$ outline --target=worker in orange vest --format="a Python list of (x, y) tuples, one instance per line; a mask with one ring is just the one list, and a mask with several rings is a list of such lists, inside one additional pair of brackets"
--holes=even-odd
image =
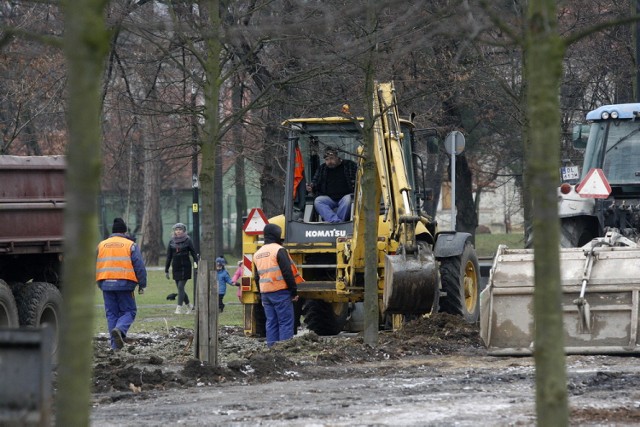
[(266, 319), (266, 335), (268, 348), (276, 342), (292, 338), (294, 334), (294, 308), (293, 303), (298, 300), (297, 291), (297, 284), (303, 281), (287, 250), (281, 244), (281, 228), (274, 224), (267, 224), (264, 229), (264, 245), (254, 254), (253, 261), (256, 267), (255, 278), (260, 290), (262, 304), (264, 308)]
[(115, 218), (112, 228), (112, 233), (109, 238), (99, 243), (96, 267), (96, 279), (98, 287), (102, 290), (108, 327), (111, 339), (111, 348), (117, 351), (124, 347), (126, 335), (136, 316), (137, 310), (134, 293), (137, 286), (140, 294), (144, 293), (147, 283), (147, 277), (145, 265), (139, 248), (131, 238), (126, 236), (127, 226), (121, 218)]

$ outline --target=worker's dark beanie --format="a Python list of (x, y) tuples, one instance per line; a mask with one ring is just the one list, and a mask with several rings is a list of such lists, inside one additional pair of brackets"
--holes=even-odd
[(115, 218), (113, 224), (112, 229), (112, 233), (126, 233), (127, 231), (127, 227), (123, 219), (121, 218)]
[(264, 228), (264, 238), (266, 243), (281, 243), (281, 233), (282, 233), (281, 229), (278, 225), (274, 224), (267, 224)]

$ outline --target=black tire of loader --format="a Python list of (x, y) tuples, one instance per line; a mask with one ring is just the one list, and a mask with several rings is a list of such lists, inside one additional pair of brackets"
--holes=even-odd
[(596, 237), (594, 233), (582, 219), (578, 218), (570, 218), (561, 220), (561, 232), (560, 241), (561, 247), (568, 248), (574, 248), (583, 246), (588, 243)]
[(261, 303), (256, 304), (255, 310), (256, 332), (256, 337), (266, 337), (266, 316), (264, 310), (264, 308)]
[(474, 294), (475, 302), (474, 309), (469, 311), (465, 303), (464, 275), (468, 263), (472, 263), (476, 274), (478, 275), (480, 271), (477, 257), (471, 243), (467, 242), (461, 255), (454, 257), (445, 258), (440, 260), (440, 273), (442, 285), (442, 291), (446, 293), (446, 297), (441, 297), (439, 301), (439, 311), (442, 312), (462, 316), (467, 323), (476, 323), (479, 318), (479, 281), (476, 275)]
[(344, 308), (340, 314), (336, 315), (331, 304), (324, 301), (316, 300), (306, 300), (303, 307), (302, 312), (304, 316), (304, 322), (308, 329), (321, 336), (331, 336), (339, 334), (342, 330), (346, 322), (348, 314), (348, 305), (344, 303)]
[(18, 310), (11, 288), (4, 281), (0, 280), (0, 327), (13, 328), (19, 326)]
[(21, 326), (38, 327), (46, 323), (50, 325), (53, 335), (52, 352), (54, 356), (54, 361), (58, 350), (60, 319), (62, 307), (62, 295), (56, 286), (50, 283), (44, 282), (34, 282), (23, 285), (16, 295), (16, 302), (18, 307), (19, 321)]

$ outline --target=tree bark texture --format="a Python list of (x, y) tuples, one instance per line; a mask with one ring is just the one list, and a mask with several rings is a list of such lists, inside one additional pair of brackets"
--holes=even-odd
[(475, 242), (475, 234), (478, 224), (478, 214), (473, 196), (473, 175), (468, 163), (466, 155), (463, 153), (457, 156), (456, 163), (456, 220), (456, 231), (467, 232), (472, 235), (472, 242)]
[[(143, 211), (140, 247), (146, 265), (159, 265), (160, 257), (165, 255), (166, 248), (164, 247), (162, 239), (162, 220), (160, 206), (160, 194), (159, 189), (161, 188), (160, 171), (161, 164), (158, 160), (159, 147), (157, 145), (158, 132), (156, 132), (157, 124), (157, 118), (154, 114), (143, 118), (145, 124), (142, 137), (144, 142), (144, 157), (143, 170), (144, 168), (143, 185), (144, 189), (143, 196), (144, 207)], [(150, 103), (153, 104), (155, 96), (152, 93)]]
[(219, 31), (221, 23), (219, 12), (220, 2), (216, 0), (208, 0), (201, 3), (206, 9), (208, 16), (208, 32), (205, 39), (206, 48), (205, 79), (204, 89), (205, 97), (205, 130), (202, 145), (202, 167), (200, 173), (201, 195), (201, 228), (202, 232), (201, 251), (201, 258), (209, 261), (210, 265), (214, 265), (214, 261), (216, 256), (215, 237), (214, 199), (216, 196), (214, 192), (215, 187), (216, 149), (220, 140), (220, 111), (219, 100), (221, 66), (220, 61), (222, 46), (219, 36)]
[(64, 50), (67, 61), (69, 91), (68, 115), (69, 144), (67, 148), (67, 176), (66, 183), (65, 236), (62, 292), (64, 299), (59, 345), (58, 392), (56, 396), (56, 426), (89, 426), (92, 375), (94, 293), (95, 289), (95, 244), (99, 239), (96, 201), (99, 193), (101, 162), (101, 110), (100, 93), (104, 62), (109, 43), (109, 36), (104, 23), (104, 10), (106, 2), (102, 0), (66, 1), (62, 2), (65, 15)]
[(556, 188), (559, 181), (560, 133), (559, 87), (562, 75), (562, 63), (564, 52), (564, 44), (557, 31), (556, 2), (552, 0), (541, 0), (529, 2), (526, 47), (526, 68), (530, 146), (528, 177), (531, 194), (535, 258), (534, 320), (535, 324), (536, 402), (537, 425), (568, 425), (568, 408), (561, 297), (559, 246), (560, 227), (557, 206)]
[[(246, 182), (245, 171), (245, 162), (243, 138), (243, 128), (239, 122), (233, 128), (231, 133), (232, 137), (232, 146), (236, 155), (234, 167), (235, 173), (235, 195), (236, 219), (235, 223), (236, 227), (236, 234), (230, 242), (232, 255), (239, 258), (242, 254), (242, 236), (243, 218), (247, 210), (247, 204), (245, 182)], [(244, 97), (244, 86), (239, 78), (235, 83), (232, 92), (233, 110), (238, 111), (242, 108)]]

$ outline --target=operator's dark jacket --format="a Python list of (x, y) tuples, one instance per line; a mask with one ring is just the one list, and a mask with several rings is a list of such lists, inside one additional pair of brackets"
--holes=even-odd
[(172, 276), (173, 280), (189, 280), (192, 276), (192, 262), (189, 256), (190, 254), (194, 261), (198, 259), (193, 242), (188, 236), (183, 236), (187, 238), (182, 241), (177, 242), (173, 237), (168, 246), (166, 259), (165, 272), (169, 271), (170, 264), (172, 268)]
[[(316, 195), (327, 195), (327, 173), (328, 167), (324, 162), (316, 172), (312, 180), (312, 184)], [(342, 159), (343, 169), (347, 182), (350, 188), (350, 192), (345, 194), (349, 194), (354, 192), (356, 177), (358, 166), (354, 161), (346, 159)]]

